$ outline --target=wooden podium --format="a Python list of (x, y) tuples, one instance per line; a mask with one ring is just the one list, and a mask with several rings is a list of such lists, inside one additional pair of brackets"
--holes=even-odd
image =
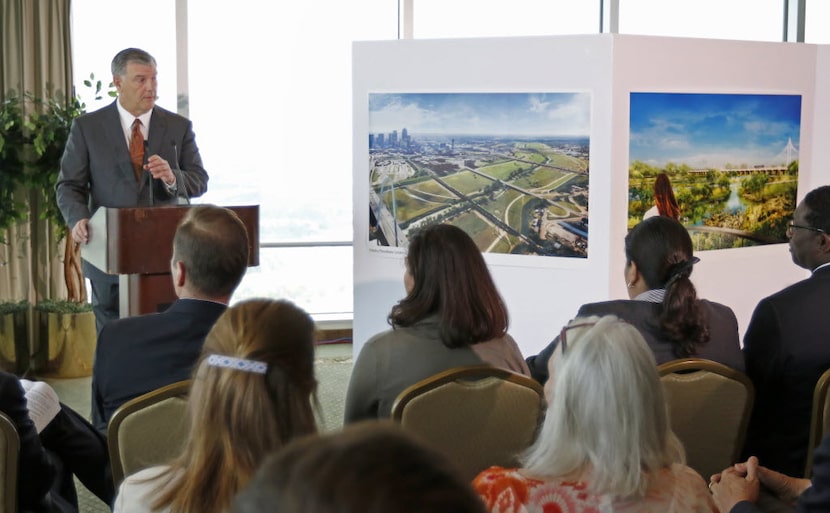
[[(120, 208), (99, 208), (89, 221), (90, 238), (88, 244), (82, 246), (82, 258), (103, 271), (119, 275), (120, 295), (120, 316), (125, 317), (161, 311), (177, 299), (172, 283), (171, 272), (172, 244), (177, 226), (191, 206), (159, 206), (154, 207)], [(226, 207), (238, 215), (247, 229), (250, 247), (248, 266), (259, 266), (259, 205)]]

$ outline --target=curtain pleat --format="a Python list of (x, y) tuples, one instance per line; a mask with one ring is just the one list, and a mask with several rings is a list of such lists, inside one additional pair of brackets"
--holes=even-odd
[[(0, 0), (0, 99), (29, 92), (39, 97), (71, 98), (72, 89), (70, 30), (70, 0)], [(41, 203), (38, 190), (20, 190), (18, 197), (29, 205), (27, 220), (10, 229), (4, 236), (8, 244), (0, 244), (0, 301), (27, 299), (33, 303), (44, 298), (66, 298), (66, 290), (63, 275), (63, 249), (55, 240), (54, 231), (48, 222), (40, 219)]]

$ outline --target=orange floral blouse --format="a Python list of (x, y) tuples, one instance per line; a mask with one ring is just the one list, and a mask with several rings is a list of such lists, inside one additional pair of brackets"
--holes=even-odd
[(565, 481), (541, 481), (525, 477), (515, 469), (492, 467), (479, 474), (472, 484), (483, 499), (490, 513), (681, 513), (717, 513), (716, 508), (704, 480), (693, 470), (683, 465), (676, 464), (659, 472), (652, 481), (645, 497), (641, 499), (615, 499), (606, 495), (599, 495), (588, 492), (586, 483)]

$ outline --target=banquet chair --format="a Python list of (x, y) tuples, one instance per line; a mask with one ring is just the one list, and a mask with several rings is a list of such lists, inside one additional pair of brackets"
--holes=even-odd
[(512, 467), (517, 466), (517, 455), (529, 446), (533, 441), (542, 417), (544, 402), (542, 387), (534, 379), (506, 370), (484, 365), (455, 367), (415, 383), (400, 393), (392, 406), (391, 418), (408, 431), (447, 456), (461, 471), (464, 478), (471, 480), (480, 472), (493, 465)]
[(736, 462), (742, 449), (754, 399), (754, 386), (744, 373), (713, 361), (697, 358), (688, 358), (666, 362), (658, 367), (666, 395), (672, 429), (685, 447), (688, 465), (706, 478), (721, 471)]
[(125, 477), (148, 467), (165, 463), (178, 454), (183, 446), (188, 432), (186, 408), (191, 380), (184, 380), (160, 388), (133, 399), (124, 404), (115, 411), (107, 427), (107, 440), (111, 463), (113, 482), (116, 489)]
[(830, 388), (830, 369), (828, 369), (818, 379), (814, 390), (809, 439), (808, 438), (807, 457), (804, 477), (809, 479), (812, 475), (813, 457), (814, 450), (818, 447), (823, 437), (830, 432), (830, 402), (830, 394), (827, 393)]
[(0, 505), (2, 513), (15, 513), (17, 510), (17, 489), (20, 442), (16, 427), (12, 420), (4, 414), (0, 412), (0, 453), (3, 457), (3, 461), (0, 470)]

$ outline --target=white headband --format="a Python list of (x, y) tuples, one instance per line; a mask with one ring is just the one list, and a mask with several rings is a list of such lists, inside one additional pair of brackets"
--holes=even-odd
[(263, 362), (237, 358), (228, 356), (212, 354), (208, 357), (207, 361), (208, 365), (216, 367), (227, 368), (248, 372), (263, 374), (267, 373), (267, 364)]

